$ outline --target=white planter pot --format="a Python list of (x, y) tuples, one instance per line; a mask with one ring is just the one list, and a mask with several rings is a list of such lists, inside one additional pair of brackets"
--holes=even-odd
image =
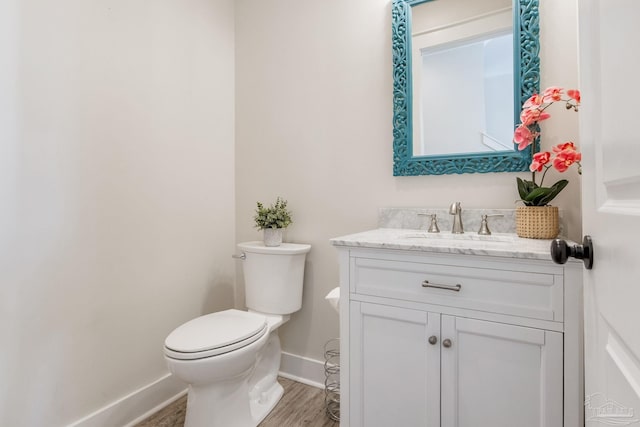
[(263, 230), (264, 232), (263, 239), (265, 246), (270, 247), (275, 247), (279, 246), (282, 242), (283, 236), (283, 229), (279, 228), (267, 228)]

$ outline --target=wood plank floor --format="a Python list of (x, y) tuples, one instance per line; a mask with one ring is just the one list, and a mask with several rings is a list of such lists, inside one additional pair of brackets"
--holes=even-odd
[[(325, 413), (324, 398), (324, 390), (302, 384), (279, 376), (279, 382), (284, 386), (284, 395), (275, 408), (258, 427), (339, 427), (339, 423), (331, 420)], [(186, 396), (185, 396), (137, 425), (136, 427), (183, 427), (186, 410)]]

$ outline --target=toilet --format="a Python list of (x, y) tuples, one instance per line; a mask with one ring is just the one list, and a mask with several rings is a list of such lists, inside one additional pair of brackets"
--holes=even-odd
[(289, 315), (301, 309), (305, 257), (312, 246), (304, 244), (283, 243), (277, 247), (266, 247), (261, 241), (239, 243), (245, 280), (245, 300), (248, 311), (231, 309), (205, 315), (189, 321), (175, 329), (165, 340), (164, 355), (171, 373), (189, 385), (185, 427), (255, 427), (265, 418), (282, 397), (283, 387), (277, 382), (281, 353), (278, 327), (289, 320)]

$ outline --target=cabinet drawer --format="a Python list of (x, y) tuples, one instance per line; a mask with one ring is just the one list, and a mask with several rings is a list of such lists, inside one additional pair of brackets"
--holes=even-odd
[[(469, 267), (439, 263), (406, 262), (397, 260), (351, 257), (351, 291), (359, 294), (449, 306), (552, 321), (563, 321), (563, 277), (559, 274), (537, 272), (530, 268), (528, 270)], [(444, 289), (431, 286), (443, 286)]]

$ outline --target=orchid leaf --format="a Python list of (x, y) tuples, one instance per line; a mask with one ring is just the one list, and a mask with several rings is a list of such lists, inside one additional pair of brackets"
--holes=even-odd
[(540, 200), (538, 206), (543, 206), (549, 203), (565, 188), (569, 181), (563, 179), (557, 182), (550, 187), (549, 187), (547, 195)]
[(568, 183), (568, 180), (560, 180), (550, 187), (540, 187), (532, 181), (528, 181), (517, 178), (518, 190), (522, 202), (527, 206), (545, 206), (552, 200), (565, 188)]
[(547, 196), (549, 191), (549, 188), (543, 187), (538, 187), (531, 191), (524, 200), (525, 202), (529, 202), (534, 206), (542, 206), (539, 204), (541, 200)]
[(523, 201), (527, 200), (527, 196), (538, 186), (532, 181), (522, 180), (521, 178), (517, 177), (516, 176), (517, 181), (517, 185), (518, 191), (520, 196)]

